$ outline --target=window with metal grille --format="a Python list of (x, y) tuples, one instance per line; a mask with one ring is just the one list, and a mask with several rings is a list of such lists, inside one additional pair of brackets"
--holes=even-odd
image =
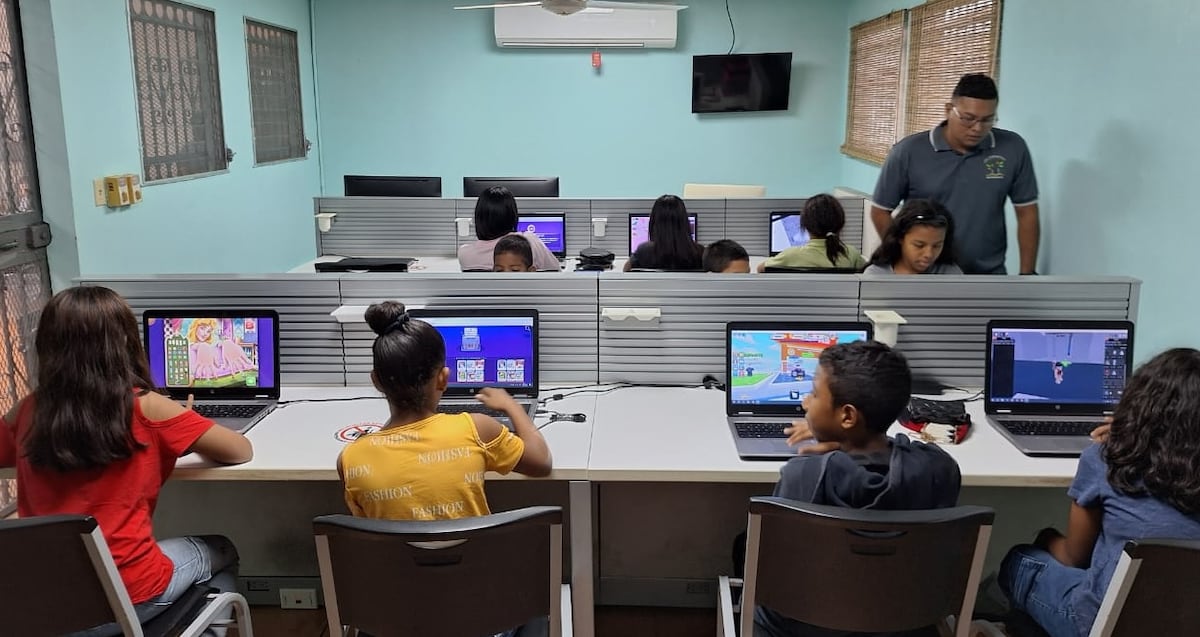
[(934, 127), (945, 119), (945, 106), (961, 76), (970, 73), (985, 73), (995, 78), (1000, 30), (1001, 0), (932, 0), (910, 10), (909, 42), (904, 135)]
[(881, 164), (897, 137), (901, 84), (901, 68), (903, 52), (905, 15), (903, 11), (897, 11), (851, 28), (850, 70), (846, 138), (841, 150), (845, 155)]
[(846, 139), (841, 151), (846, 155), (881, 164), (890, 147), (903, 136), (933, 127), (945, 119), (945, 106), (962, 74), (985, 73), (996, 78), (1002, 0), (930, 0), (910, 10), (900, 11), (857, 25), (851, 29), (851, 50)]
[(245, 26), (255, 157), (258, 164), (302, 158), (306, 157), (308, 145), (304, 135), (300, 82), (298, 39), (296, 31), (246, 19)]
[(27, 92), (24, 62), (19, 31), (15, 0), (4, 0), (0, 5), (0, 117), (0, 198), (0, 217), (40, 212)]
[(130, 18), (144, 170), (146, 183), (226, 170), (229, 161), (224, 136), (213, 12), (168, 0), (129, 0)]

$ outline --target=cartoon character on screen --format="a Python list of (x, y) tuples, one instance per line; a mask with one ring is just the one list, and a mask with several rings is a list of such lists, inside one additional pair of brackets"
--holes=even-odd
[(1061, 384), (1064, 382), (1065, 364), (1059, 361), (1055, 361), (1053, 364), (1054, 384)]
[(244, 339), (246, 329), (242, 328), (242, 337), (238, 338), (232, 319), (223, 319), (219, 336), (218, 352), (220, 366), (224, 375), (233, 375), (255, 369), (256, 365), (247, 354), (245, 350), (238, 342)]
[(192, 320), (187, 329), (187, 340), (189, 344), (189, 353), (191, 377), (195, 380), (203, 380), (216, 378), (220, 376), (219, 363), (219, 353), (217, 337), (218, 327), (217, 320), (210, 318), (200, 318)]

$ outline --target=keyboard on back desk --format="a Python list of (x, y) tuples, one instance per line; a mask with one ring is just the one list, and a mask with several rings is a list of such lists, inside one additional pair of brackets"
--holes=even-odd
[(787, 434), (784, 433), (784, 429), (790, 426), (790, 422), (734, 422), (738, 438), (788, 438)]
[(210, 419), (217, 418), (251, 418), (258, 414), (265, 406), (258, 404), (225, 404), (203, 403), (194, 403), (192, 407), (194, 411), (200, 415)]
[(497, 419), (508, 420), (508, 415), (502, 411), (491, 409), (481, 404), (474, 404), (462, 403), (460, 404), (439, 404), (437, 408), (438, 413), (443, 413), (454, 414), (466, 412), (467, 413), (475, 413), (487, 415)]
[(1031, 421), (1003, 421), (1003, 426), (1011, 433), (1015, 435), (1038, 436), (1088, 436), (1099, 424), (1095, 422), (1079, 421)]

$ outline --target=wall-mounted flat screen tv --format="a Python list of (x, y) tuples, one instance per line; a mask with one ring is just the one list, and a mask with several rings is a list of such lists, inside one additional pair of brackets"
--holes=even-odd
[(788, 110), (792, 56), (792, 52), (693, 56), (692, 113), (700, 113)]

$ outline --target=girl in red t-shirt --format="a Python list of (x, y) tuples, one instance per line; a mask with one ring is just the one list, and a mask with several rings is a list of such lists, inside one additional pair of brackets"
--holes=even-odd
[[(86, 514), (96, 518), (140, 620), (144, 622), (162, 612), (193, 584), (206, 581), (219, 590), (233, 590), (238, 554), (229, 540), (220, 536), (188, 537), (154, 541), (151, 523), (159, 492), (179, 457), (192, 452), (217, 463), (236, 464), (252, 459), (252, 446), (244, 436), (222, 427), (154, 391), (135, 316), (122, 298), (109, 288), (88, 286), (67, 289), (54, 296), (42, 311), (35, 340), (38, 368), (36, 389), (0, 421), (0, 467), (16, 467), (19, 514), (24, 517), (58, 514)], [(86, 635), (117, 635), (121, 631), (113, 624), (88, 630)]]

